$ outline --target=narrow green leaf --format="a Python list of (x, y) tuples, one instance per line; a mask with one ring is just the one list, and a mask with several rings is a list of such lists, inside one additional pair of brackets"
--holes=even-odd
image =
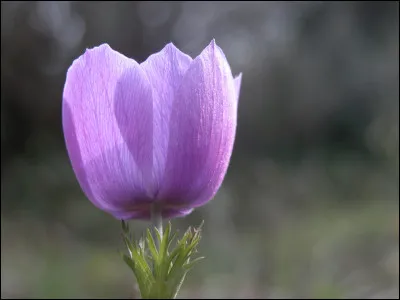
[(160, 244), (160, 250), (159, 252), (161, 256), (161, 260), (165, 257), (168, 249), (168, 243), (171, 230), (170, 222), (167, 226), (161, 241)]
[[(181, 245), (176, 248), (180, 250), (176, 252), (176, 258), (174, 262), (173, 261), (173, 266), (171, 267), (169, 277), (170, 277), (174, 278), (179, 272), (179, 270), (184, 268), (184, 263), (188, 263), (188, 259), (189, 259), (192, 252), (198, 244), (201, 238), (200, 231), (198, 230), (197, 230), (193, 235), (191, 231), (189, 234), (188, 230), (185, 234), (184, 238), (181, 240), (185, 240), (185, 244), (181, 243), (179, 244)], [(189, 239), (189, 245), (186, 245), (186, 241)]]
[(199, 234), (202, 230), (204, 224), (204, 220), (202, 220), (202, 221), (197, 229), (195, 227), (194, 231), (197, 233), (198, 232)]
[(160, 270), (160, 274), (159, 272), (160, 277), (159, 279), (163, 281), (167, 280), (166, 279), (169, 267), (168, 253), (168, 249), (171, 231), (171, 225), (172, 224), (168, 223), (160, 244), (159, 254), (159, 258), (160, 266), (159, 264)]
[(174, 262), (169, 274), (168, 275), (169, 278), (173, 278), (177, 276), (177, 275), (183, 267), (187, 260), (189, 251), (186, 249), (181, 249)]
[(150, 251), (154, 260), (157, 261), (158, 261), (159, 256), (156, 247), (153, 237), (150, 230), (148, 228), (147, 231), (147, 243)]
[(139, 253), (143, 256), (145, 256), (145, 239), (143, 238), (141, 238), (138, 243), (138, 247)]
[(129, 228), (129, 224), (123, 220), (121, 220), (121, 224), (122, 228), (124, 234), (128, 235), (130, 230)]
[(173, 298), (174, 300), (177, 296), (177, 294), (178, 294), (183, 283), (187, 273), (186, 271), (181, 277), (178, 282), (179, 282), (176, 286), (175, 290), (173, 294)]
[(172, 262), (175, 257), (177, 256), (180, 251), (185, 248), (187, 240), (189, 239), (191, 233), (191, 229), (189, 226), (189, 228), (185, 233), (181, 240), (178, 241), (178, 244), (171, 254), (170, 258), (170, 262)]
[(195, 240), (194, 238), (190, 245), (188, 245), (186, 249), (185, 248), (182, 257), (183, 255), (183, 258), (189, 257), (191, 255), (192, 249), (193, 251), (198, 244), (200, 240), (200, 238), (196, 238)]
[(135, 265), (135, 264), (129, 257), (124, 254), (122, 254), (122, 257), (125, 262), (132, 270), (134, 274), (139, 287), (140, 293), (143, 296), (146, 292), (146, 288), (145, 281), (140, 271), (138, 271)]
[(170, 249), (172, 241), (175, 239), (176, 235), (176, 233), (174, 233), (170, 234), (170, 235), (167, 246), (167, 254), (169, 249)]
[(159, 232), (158, 228), (155, 227), (154, 230), (156, 234), (156, 238), (158, 242), (158, 245), (160, 245), (162, 241), (162, 237), (160, 232)]
[(205, 258), (206, 257), (199, 257), (195, 259), (190, 262), (187, 263), (182, 266), (187, 270), (190, 270), (196, 263)]
[(150, 268), (147, 262), (143, 256), (138, 252), (136, 248), (134, 248), (132, 254), (132, 259), (138, 267), (138, 269), (140, 269), (145, 273), (147, 277), (151, 278), (152, 277), (152, 273)]
[(132, 253), (134, 248), (134, 246), (129, 239), (125, 236), (123, 236), (123, 240), (125, 244), (128, 249), (130, 256), (131, 257), (132, 257)]

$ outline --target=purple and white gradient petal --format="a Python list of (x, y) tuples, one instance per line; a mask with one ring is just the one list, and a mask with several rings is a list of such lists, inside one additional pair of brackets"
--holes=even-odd
[(242, 76), (233, 77), (228, 63), (222, 51), (213, 40), (195, 60), (183, 53), (171, 43), (140, 64), (111, 49), (107, 44), (88, 50), (74, 62), (68, 71), (64, 89), (62, 110), (64, 134), (68, 153), (76, 176), (84, 193), (94, 205), (120, 219), (149, 219), (152, 205), (157, 202), (165, 219), (187, 215), (195, 208), (203, 205), (213, 198), (222, 183), (229, 164), (235, 138), (238, 101)]

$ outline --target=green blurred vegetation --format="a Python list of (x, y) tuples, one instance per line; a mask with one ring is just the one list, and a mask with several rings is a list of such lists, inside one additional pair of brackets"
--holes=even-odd
[[(117, 250), (124, 250), (119, 222), (96, 208), (85, 198), (75, 178), (66, 153), (61, 128), (61, 96), (67, 68), (85, 49), (106, 42), (116, 49), (140, 62), (172, 40), (179, 48), (193, 56), (197, 55), (212, 38), (223, 48), (234, 73), (243, 72), (237, 136), (231, 164), (223, 185), (215, 199), (186, 218), (173, 220), (173, 227), (182, 230), (206, 220), (200, 250), (206, 258), (187, 276), (180, 298), (399, 298), (399, 2), (113, 2), (3, 2), (1, 7), (1, 298), (137, 298), (133, 274), (120, 258)], [(131, 225), (139, 236), (148, 224), (132, 220)]]

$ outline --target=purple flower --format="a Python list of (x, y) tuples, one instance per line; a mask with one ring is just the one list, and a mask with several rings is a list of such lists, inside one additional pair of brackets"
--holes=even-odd
[(88, 50), (73, 62), (67, 73), (63, 96), (62, 116), (66, 145), (73, 169), (83, 191), (94, 205), (120, 219), (149, 219), (152, 203), (158, 203), (165, 219), (189, 214), (193, 209), (206, 203), (214, 196), (221, 184), (227, 170), (235, 138), (238, 99), (241, 82), (241, 74), (233, 79), (230, 67), (222, 51), (213, 40), (195, 60), (183, 53), (171, 43), (141, 64), (113, 50), (106, 44)]

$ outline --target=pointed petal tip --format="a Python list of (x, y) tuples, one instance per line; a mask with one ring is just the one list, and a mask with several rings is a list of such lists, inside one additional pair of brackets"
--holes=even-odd
[(171, 47), (176, 48), (175, 44), (171, 41), (172, 42), (166, 43), (168, 44), (164, 47)]
[(178, 57), (187, 56), (185, 57), (190, 58), (191, 61), (192, 59), (192, 57), (191, 57), (187, 54), (181, 51), (173, 42), (170, 42), (166, 44), (160, 51), (153, 54), (145, 61), (147, 61), (152, 57), (155, 55), (159, 55), (163, 56), (167, 55), (168, 56), (172, 54)]
[(213, 38), (209, 44), (207, 48), (211, 48), (213, 52), (214, 50), (215, 52), (216, 47), (218, 47), (216, 43), (215, 38)]
[[(203, 49), (200, 55), (200, 56), (205, 53), (216, 53), (215, 52), (216, 49), (218, 52), (219, 47), (217, 45), (215, 41), (215, 38), (213, 38), (209, 44)], [(215, 54), (211, 54), (213, 55)]]
[(82, 54), (73, 60), (72, 64), (70, 66), (67, 71), (67, 73), (76, 65), (81, 62), (84, 61), (85, 57), (86, 57), (92, 53), (96, 53), (98, 51), (108, 51), (113, 49), (106, 43), (104, 43), (97, 46), (95, 46), (91, 48), (86, 48), (83, 54)]
[(224, 52), (221, 47), (217, 45), (215, 38), (213, 38), (209, 44), (204, 50), (209, 49), (209, 51), (212, 51), (212, 53), (219, 53), (226, 59), (225, 53)]
[(180, 51), (173, 42), (169, 42), (161, 51)]
[(97, 46), (95, 46), (91, 48), (86, 48), (85, 53), (89, 51), (89, 52), (91, 51), (100, 50), (111, 49), (111, 48), (108, 43), (105, 43), (101, 44)]

